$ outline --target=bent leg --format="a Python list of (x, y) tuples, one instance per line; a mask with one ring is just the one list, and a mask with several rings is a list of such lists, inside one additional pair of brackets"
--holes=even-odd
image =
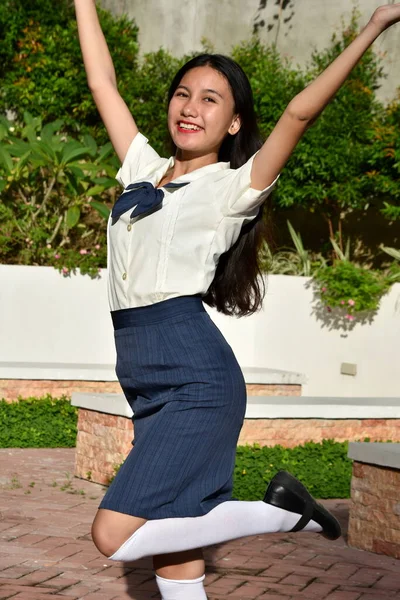
[[(149, 520), (132, 535), (110, 558), (127, 562), (147, 556), (152, 556), (174, 552), (182, 552), (195, 548), (200, 548), (251, 535), (289, 531), (299, 522), (299, 514), (295, 513), (273, 506), (262, 501), (228, 501), (219, 505), (207, 514), (199, 517), (172, 518), (155, 520)], [(323, 528), (311, 520), (302, 530), (320, 532)]]
[(141, 527), (146, 523), (146, 519), (140, 518), (106, 509), (99, 509), (96, 514), (95, 518), (92, 525), (92, 538), (95, 545), (100, 552), (107, 557), (111, 556), (115, 551)]

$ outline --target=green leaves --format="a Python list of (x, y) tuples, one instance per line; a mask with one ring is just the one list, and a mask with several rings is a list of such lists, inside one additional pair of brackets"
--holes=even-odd
[(279, 274), (305, 276), (311, 276), (322, 266), (326, 266), (327, 262), (320, 254), (312, 256), (310, 252), (304, 248), (303, 242), (300, 233), (296, 233), (289, 220), (287, 223), (290, 236), (294, 245), (294, 249), (285, 247), (273, 252), (265, 241), (260, 256), (261, 267), (264, 271), (271, 274)]
[(49, 395), (41, 399), (31, 398), (12, 403), (0, 399), (0, 448), (19, 448), (74, 447), (76, 443), (77, 425), (77, 408), (72, 406), (67, 398), (54, 399)]
[[(378, 309), (382, 296), (387, 293), (392, 283), (385, 273), (367, 269), (356, 265), (346, 259), (343, 254), (342, 260), (337, 261), (334, 265), (321, 268), (314, 275), (314, 286), (329, 315), (334, 307), (342, 311), (342, 321), (353, 321), (355, 314), (364, 312), (375, 313)], [(336, 318), (336, 314), (331, 315)]]
[(66, 212), (65, 218), (67, 226), (70, 229), (74, 227), (79, 221), (81, 213), (80, 208), (77, 206), (71, 206)]
[(0, 214), (0, 259), (2, 263), (52, 265), (59, 267), (66, 276), (77, 268), (96, 276), (106, 262), (106, 246), (104, 221), (109, 215), (108, 202), (112, 202), (117, 183), (114, 177), (118, 167), (118, 161), (110, 150), (110, 144), (100, 148), (93, 138), (86, 134), (80, 139), (74, 139), (58, 128), (63, 125), (61, 119), (42, 126), (42, 120), (26, 113), (23, 125), (13, 125), (3, 118), (0, 123), (4, 135), (0, 141), (0, 189), (2, 204), (10, 210)]
[[(81, 129), (96, 128), (105, 142), (106, 134), (100, 123), (100, 119), (88, 88), (79, 45), (73, 3), (68, 0), (59, 0), (56, 5), (48, 0), (36, 0), (30, 3), (23, 0), (3, 0), (0, 6), (0, 30), (3, 34), (0, 49), (0, 75), (2, 83), (2, 93), (0, 99), (0, 114), (5, 114), (7, 109), (15, 111), (21, 121), (25, 110), (29, 110), (34, 117), (41, 117), (46, 123), (62, 117), (68, 130), (72, 134)], [(112, 50), (113, 60), (120, 80), (133, 79), (138, 53), (137, 35), (138, 31), (134, 23), (125, 17), (116, 17), (99, 7), (98, 10), (103, 30)]]
[(325, 440), (321, 443), (309, 442), (303, 445), (292, 448), (285, 448), (281, 446), (268, 447), (252, 446), (239, 446), (237, 450), (234, 477), (234, 485), (233, 496), (239, 500), (259, 500), (263, 498), (267, 484), (274, 475), (281, 469), (288, 471), (301, 480), (316, 498), (350, 498), (350, 486), (352, 467), (352, 461), (347, 458), (348, 443), (339, 443), (332, 440)]
[(91, 205), (104, 219), (108, 220), (111, 211), (110, 210), (106, 205), (96, 201), (91, 201)]
[(304, 248), (300, 233), (296, 233), (293, 227), (289, 221), (287, 221), (287, 225), (298, 255), (300, 259), (302, 266), (302, 272), (299, 274), (306, 276), (310, 276), (311, 272), (311, 263), (308, 251)]
[(0, 146), (0, 161), (7, 171), (9, 175), (10, 174), (11, 174), (13, 170), (13, 162), (11, 157), (9, 153), (5, 147)]
[[(77, 37), (73, 6), (69, 0), (59, 0), (56, 11), (51, 0), (4, 0), (0, 6), (0, 31), (4, 33), (0, 50), (0, 73), (2, 80), (0, 115), (10, 109), (17, 115), (14, 123), (0, 116), (0, 190), (4, 210), (0, 211), (0, 262), (57, 265), (67, 274), (77, 267), (95, 275), (105, 264), (105, 223), (116, 194), (115, 174), (119, 164), (88, 89)], [(271, 198), (273, 217), (283, 225), (277, 231), (279, 243), (293, 245), (295, 249), (284, 247), (274, 253), (265, 245), (262, 261), (271, 273), (310, 274), (332, 259), (330, 237), (337, 243), (348, 223), (353, 229), (352, 240), (369, 262), (378, 249), (367, 241), (365, 220), (378, 211), (391, 222), (400, 218), (400, 99), (385, 106), (378, 101), (375, 92), (383, 75), (380, 56), (369, 50), (334, 99), (302, 139), (288, 162), (276, 191)], [(177, 70), (190, 56), (176, 58), (163, 49), (145, 55), (138, 61), (137, 27), (130, 19), (117, 17), (99, 8), (100, 20), (113, 57), (121, 94), (132, 111), (140, 128), (160, 155), (170, 155), (170, 148), (165, 116), (168, 86)], [(357, 17), (354, 13), (350, 23), (342, 33), (333, 37), (328, 48), (312, 54), (309, 66), (303, 70), (291, 66), (276, 50), (253, 38), (232, 49), (232, 56), (243, 67), (251, 82), (259, 124), (264, 138), (270, 133), (289, 102), (346, 47), (358, 31)], [(287, 211), (296, 227), (286, 236)], [(315, 235), (312, 229), (322, 224), (326, 236)], [(380, 240), (395, 246), (393, 236)], [(315, 253), (305, 250), (303, 240), (310, 244)], [(302, 239), (297, 231), (301, 222)]]
[(386, 247), (382, 245), (381, 244), (381, 249), (390, 256), (394, 258), (398, 261), (400, 261), (400, 250), (398, 250), (394, 248)]

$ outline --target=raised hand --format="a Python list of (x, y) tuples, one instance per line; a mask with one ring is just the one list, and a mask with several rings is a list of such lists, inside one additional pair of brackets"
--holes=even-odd
[(378, 7), (373, 14), (370, 21), (375, 25), (379, 27), (382, 32), (391, 26), (400, 21), (400, 2), (395, 4), (389, 4)]

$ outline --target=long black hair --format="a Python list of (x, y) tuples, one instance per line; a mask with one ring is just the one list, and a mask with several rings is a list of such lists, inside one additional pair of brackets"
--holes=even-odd
[[(228, 315), (244, 316), (256, 312), (261, 306), (265, 291), (265, 287), (260, 266), (259, 253), (263, 240), (267, 237), (268, 231), (263, 219), (263, 205), (257, 217), (250, 223), (242, 227), (238, 240), (229, 250), (220, 257), (215, 276), (203, 300), (207, 304)], [(168, 94), (168, 105), (171, 100), (184, 75), (195, 67), (210, 66), (224, 76), (228, 82), (234, 99), (234, 112), (240, 116), (242, 126), (235, 135), (228, 134), (223, 141), (219, 151), (218, 161), (230, 162), (230, 167), (235, 169), (245, 164), (250, 157), (262, 147), (262, 141), (255, 115), (253, 95), (249, 80), (240, 66), (230, 58), (219, 54), (202, 54), (188, 61), (176, 74), (170, 86)]]

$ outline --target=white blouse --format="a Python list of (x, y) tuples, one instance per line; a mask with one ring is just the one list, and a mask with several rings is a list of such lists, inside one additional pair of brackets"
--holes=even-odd
[[(229, 163), (221, 162), (205, 166), (175, 179), (174, 183), (191, 182), (186, 186), (173, 190), (163, 188), (164, 198), (159, 209), (147, 214), (130, 219), (133, 208), (123, 214), (114, 225), (109, 218), (108, 229), (108, 286), (110, 309), (115, 310), (148, 305), (178, 296), (200, 294), (205, 295), (214, 277), (219, 257), (235, 243), (239, 236), (242, 225), (256, 218), (259, 207), (271, 192), (278, 178), (263, 191), (250, 188), (250, 176), (254, 155), (239, 169), (229, 169)], [(138, 133), (132, 142), (116, 178), (126, 188), (129, 184), (144, 181), (157, 185), (174, 162), (174, 157), (161, 159), (142, 134)]]

